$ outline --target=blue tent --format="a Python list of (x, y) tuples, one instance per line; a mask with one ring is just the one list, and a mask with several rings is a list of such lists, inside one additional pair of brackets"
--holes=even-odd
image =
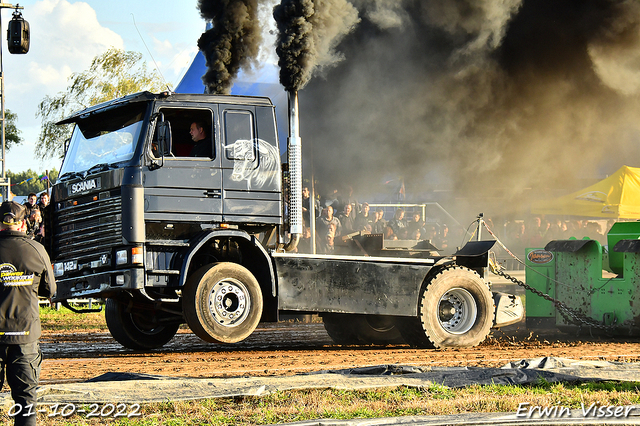
[(181, 80), (175, 88), (175, 93), (205, 93), (205, 87), (201, 78), (204, 74), (206, 70), (206, 62), (202, 52), (198, 51), (190, 66)]
[[(278, 132), (282, 148), (286, 149), (287, 128), (288, 113), (287, 115), (288, 103), (287, 94), (284, 88), (279, 82), (279, 70), (276, 64), (262, 63), (257, 69), (247, 71), (241, 70), (231, 90), (231, 94), (236, 95), (262, 96), (270, 98), (276, 109), (276, 116), (278, 124)], [(205, 93), (205, 87), (202, 81), (202, 77), (206, 71), (206, 59), (200, 50), (196, 55), (187, 71), (176, 87), (175, 93)]]

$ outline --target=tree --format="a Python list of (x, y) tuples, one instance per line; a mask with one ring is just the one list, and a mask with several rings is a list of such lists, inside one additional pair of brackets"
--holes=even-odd
[(7, 151), (13, 146), (18, 145), (23, 142), (21, 135), (21, 131), (17, 127), (17, 115), (9, 110), (7, 109), (5, 112), (5, 147)]
[(55, 123), (74, 112), (90, 106), (129, 94), (146, 90), (157, 92), (167, 89), (156, 70), (148, 70), (141, 53), (111, 48), (104, 53), (94, 58), (88, 70), (78, 73), (74, 73), (69, 77), (67, 90), (59, 93), (55, 96), (47, 96), (39, 103), (36, 116), (42, 118), (41, 131), (36, 145), (35, 154), (42, 159), (63, 155), (64, 141), (71, 137), (72, 125), (55, 126)]
[(55, 169), (49, 171), (48, 177), (45, 173), (39, 173), (30, 169), (24, 172), (14, 173), (7, 171), (7, 177), (9, 177), (11, 181), (11, 191), (14, 195), (25, 196), (32, 192), (37, 193), (47, 189), (47, 180), (49, 180), (51, 186), (58, 176), (59, 172)]

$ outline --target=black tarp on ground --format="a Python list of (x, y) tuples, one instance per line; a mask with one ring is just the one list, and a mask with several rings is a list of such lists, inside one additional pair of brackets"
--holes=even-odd
[[(223, 378), (181, 378), (128, 373), (110, 373), (82, 382), (40, 386), (38, 390), (38, 404), (100, 404), (117, 402), (128, 404), (243, 396), (260, 396), (279, 391), (332, 388), (337, 389), (366, 389), (403, 386), (425, 388), (435, 384), (453, 387), (462, 387), (474, 384), (487, 385), (492, 384), (515, 385), (531, 384), (543, 379), (549, 382), (628, 381), (640, 381), (640, 363), (629, 363), (602, 361), (584, 361), (546, 357), (512, 362), (500, 368), (462, 367), (422, 367), (395, 365), (388, 365), (327, 371), (289, 376)], [(506, 424), (527, 424), (533, 420), (516, 417), (515, 413), (479, 413), (453, 416), (434, 416), (340, 421), (327, 419), (323, 420), (293, 423), (300, 426), (354, 426), (375, 425)], [(606, 419), (581, 416), (579, 412), (561, 419), (539, 419), (532, 422), (537, 425), (553, 424), (640, 424), (640, 406), (632, 409), (628, 417), (621, 419)], [(4, 392), (0, 397), (0, 403), (7, 407), (12, 405), (10, 395)]]
[[(583, 361), (546, 357), (509, 363), (501, 368), (459, 367), (423, 367), (392, 365), (326, 371), (288, 376), (222, 378), (181, 378), (125, 373), (110, 373), (79, 383), (70, 383), (39, 386), (39, 403), (47, 404), (62, 403), (85, 404), (118, 401), (124, 403), (142, 403), (240, 396), (258, 396), (284, 390), (319, 389), (325, 388), (346, 389), (364, 389), (405, 386), (410, 387), (428, 387), (435, 384), (453, 387), (461, 387), (473, 384), (486, 385), (490, 384), (519, 385), (534, 383), (541, 379), (551, 382), (618, 381), (640, 381), (640, 363), (627, 363), (603, 361)], [(0, 403), (10, 403), (9, 393), (0, 394)]]

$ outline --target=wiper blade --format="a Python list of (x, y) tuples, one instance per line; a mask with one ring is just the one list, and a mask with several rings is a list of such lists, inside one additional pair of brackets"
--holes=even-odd
[(82, 173), (76, 172), (67, 172), (60, 176), (59, 176), (58, 180), (63, 181), (72, 179), (77, 177), (81, 177), (82, 175)]
[(85, 176), (85, 177), (90, 174), (108, 170), (115, 167), (115, 163), (110, 163), (112, 164), (106, 163), (102, 163), (94, 166), (81, 174)]
[(95, 173), (108, 170), (112, 168), (117, 168), (117, 163), (102, 163), (93, 166), (87, 170), (82, 172), (69, 172), (65, 173), (58, 178), (61, 181), (63, 181), (79, 177), (85, 178), (89, 175)]

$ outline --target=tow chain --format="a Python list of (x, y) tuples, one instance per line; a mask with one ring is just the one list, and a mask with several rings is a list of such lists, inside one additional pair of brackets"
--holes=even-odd
[[(589, 317), (578, 310), (572, 308), (547, 294), (542, 292), (520, 280), (510, 275), (503, 271), (503, 267), (499, 265), (492, 260), (489, 261), (490, 271), (496, 275), (501, 276), (552, 303), (561, 315), (567, 324), (573, 323), (577, 325), (581, 328), (585, 326), (602, 330), (611, 334), (616, 327), (616, 322), (610, 325), (603, 324)], [(480, 216), (479, 221), (495, 239), (502, 248), (516, 260), (527, 267), (521, 260), (510, 251), (498, 238), (487, 225)]]
[(541, 297), (546, 300), (551, 301), (567, 323), (573, 323), (579, 325), (580, 327), (585, 326), (602, 330), (611, 333), (615, 328), (615, 323), (611, 325), (605, 325), (587, 316), (583, 313), (566, 305), (566, 304), (530, 286), (516, 278), (506, 273), (499, 267), (491, 267), (491, 272), (497, 275), (501, 276)]

